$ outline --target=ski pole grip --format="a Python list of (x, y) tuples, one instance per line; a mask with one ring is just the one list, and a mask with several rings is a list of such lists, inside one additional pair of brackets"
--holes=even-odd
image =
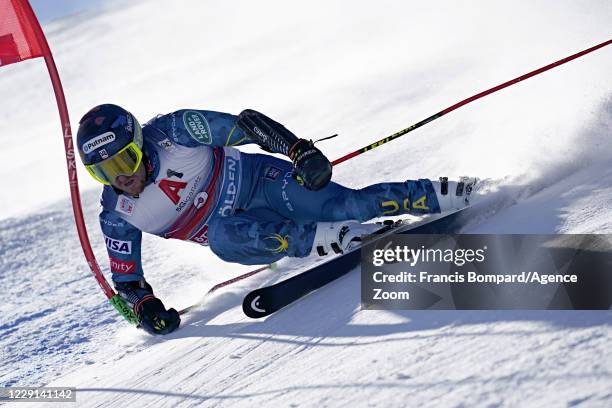
[(139, 323), (138, 317), (136, 315), (132, 310), (126, 303), (124, 299), (118, 294), (116, 294), (110, 298), (109, 301), (118, 312), (130, 323), (136, 325)]

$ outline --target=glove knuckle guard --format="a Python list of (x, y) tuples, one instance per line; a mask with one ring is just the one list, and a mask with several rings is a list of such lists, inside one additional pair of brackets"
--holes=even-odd
[(332, 178), (332, 167), (329, 161), (318, 148), (317, 149), (311, 141), (301, 139), (289, 150), (289, 157), (293, 160), (295, 169), (297, 175), (303, 182), (304, 187), (310, 190), (316, 191), (326, 186)]
[(161, 300), (154, 296), (151, 286), (143, 279), (139, 281), (131, 282), (115, 282), (115, 287), (121, 296), (133, 309), (139, 320), (141, 327), (146, 331), (152, 334), (168, 334), (180, 326), (180, 314), (173, 308), (167, 310)]

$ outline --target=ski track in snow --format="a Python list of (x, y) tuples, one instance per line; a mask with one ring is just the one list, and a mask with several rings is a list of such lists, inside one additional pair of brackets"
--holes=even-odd
[[(78, 406), (427, 406), (535, 406), (612, 407), (611, 311), (360, 311), (359, 275), (355, 271), (265, 320), (249, 320), (241, 312), (242, 295), (255, 287), (281, 280), (322, 259), (282, 260), (277, 267), (212, 294), (183, 318), (182, 329), (164, 338), (154, 338), (127, 325), (105, 300), (83, 259), (66, 193), (61, 140), (57, 135), (57, 117), (48, 81), (39, 60), (0, 69), (0, 98), (5, 106), (0, 123), (1, 163), (0, 173), (6, 185), (0, 195), (0, 386), (78, 386)], [(569, 2), (488, 2), (478, 7), (444, 3), (444, 13), (430, 5), (383, 1), (378, 8), (356, 1), (349, 12), (341, 1), (290, 6), (279, 2), (263, 5), (186, 2), (169, 10), (161, 1), (140, 1), (109, 10), (56, 21), (45, 27), (68, 95), (73, 123), (93, 104), (112, 101), (123, 104), (142, 118), (188, 106), (237, 112), (251, 106), (273, 115), (303, 136), (314, 139), (337, 132), (342, 136), (320, 146), (332, 159), (400, 129), (460, 99), (609, 37), (610, 3), (593, 1), (588, 8)], [(612, 233), (612, 83), (612, 50), (605, 49), (461, 109), (401, 139), (335, 168), (334, 180), (353, 186), (389, 180), (469, 174), (481, 175), (486, 211), (465, 225), (464, 233)], [(143, 254), (145, 275), (166, 305), (182, 308), (195, 303), (214, 284), (254, 268), (222, 263), (203, 247), (144, 235)], [(81, 175), (83, 206), (94, 251), (103, 270), (107, 270), (106, 251), (97, 225), (98, 189), (92, 181)], [(83, 58), (83, 49), (98, 49), (98, 58)], [(291, 15), (291, 22), (274, 17)], [(32, 99), (37, 101), (34, 121)]]

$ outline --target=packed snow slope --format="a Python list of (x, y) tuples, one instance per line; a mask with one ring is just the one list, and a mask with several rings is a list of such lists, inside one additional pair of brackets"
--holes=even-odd
[[(153, 338), (129, 326), (109, 307), (86, 266), (72, 220), (58, 115), (43, 61), (33, 60), (0, 69), (0, 179), (0, 386), (62, 385), (78, 387), (78, 406), (538, 406), (612, 407), (611, 312), (457, 312), (360, 311), (358, 276), (356, 271), (266, 320), (248, 320), (240, 310), (241, 297), (250, 289), (294, 273), (314, 260), (283, 261), (279, 268), (210, 296), (196, 311), (185, 316), (180, 330), (164, 338)], [(341, 136), (319, 146), (332, 159), (400, 130), (475, 93), (612, 37), (612, 5), (609, 1), (417, 2), (396, 1), (224, 2), (109, 1), (105, 8), (55, 21), (44, 26), (64, 84), (73, 124), (93, 105), (110, 101), (127, 107), (143, 122), (154, 115), (182, 108), (199, 108), (237, 113), (248, 106), (269, 114), (302, 137), (315, 139), (337, 133)], [(355, 187), (383, 181), (426, 177), (476, 175), (489, 180), (487, 192), (499, 205), (466, 225), (464, 233), (612, 233), (612, 46), (466, 106), (402, 138), (334, 168), (334, 180)], [(207, 248), (146, 236), (142, 245), (146, 277), (167, 305), (182, 308), (195, 302), (214, 284), (250, 269), (218, 261)], [(99, 185), (82, 175), (83, 204), (95, 253), (106, 271), (106, 253), (97, 223)]]

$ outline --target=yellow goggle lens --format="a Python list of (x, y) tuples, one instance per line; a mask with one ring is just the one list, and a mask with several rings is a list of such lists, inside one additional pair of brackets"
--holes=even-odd
[(122, 175), (131, 176), (136, 172), (142, 161), (143, 154), (141, 149), (135, 142), (131, 142), (127, 146), (111, 157), (98, 163), (84, 166), (93, 178), (102, 183), (110, 186), (112, 182), (117, 176)]

